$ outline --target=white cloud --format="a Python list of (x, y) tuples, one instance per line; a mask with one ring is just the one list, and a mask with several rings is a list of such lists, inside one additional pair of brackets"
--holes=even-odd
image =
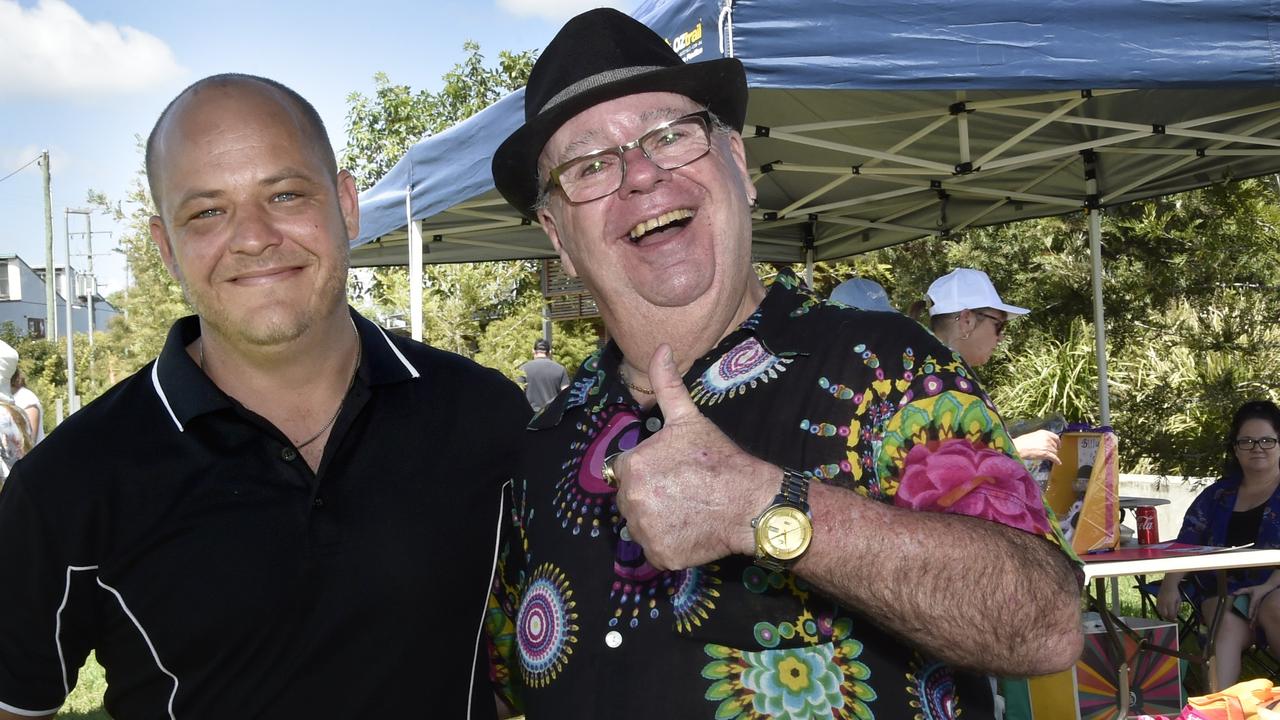
[(33, 8), (24, 8), (15, 0), (0, 1), (0, 74), (0, 98), (21, 96), (45, 98), (83, 97), (87, 95), (101, 97), (146, 90), (174, 79), (184, 72), (168, 46), (157, 37), (128, 26), (118, 26), (108, 22), (90, 22), (62, 0), (42, 0)]
[(584, 11), (598, 7), (611, 7), (627, 11), (635, 0), (498, 0), (499, 7), (508, 12), (521, 17), (538, 17), (555, 22), (562, 22)]

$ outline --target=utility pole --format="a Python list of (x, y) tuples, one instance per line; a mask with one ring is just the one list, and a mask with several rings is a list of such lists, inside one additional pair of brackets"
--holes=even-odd
[(44, 196), (45, 224), (46, 310), (46, 317), (45, 336), (51, 339), (55, 337), (56, 309), (56, 299), (54, 283), (55, 277), (51, 199), (51, 180), (49, 154), (46, 148), (42, 153), (40, 164), (42, 168)]
[[(70, 240), (70, 233), (66, 232), (65, 251), (66, 262), (64, 276), (64, 300), (66, 304), (66, 354), (67, 370), (68, 414), (72, 413), (79, 409), (79, 404), (75, 391), (75, 370), (73, 336), (74, 337), (72, 308), (75, 291)], [(87, 225), (90, 221), (91, 209), (76, 209), (64, 208), (65, 218), (72, 214), (80, 214), (85, 216)], [(92, 325), (89, 326), (90, 333), (92, 333)]]
[(87, 306), (88, 326), (88, 338), (90, 349), (90, 359), (92, 364), (92, 349), (94, 342), (94, 296), (96, 289), (96, 278), (94, 277), (93, 264), (91, 214), (86, 213), (86, 235), (88, 266)]

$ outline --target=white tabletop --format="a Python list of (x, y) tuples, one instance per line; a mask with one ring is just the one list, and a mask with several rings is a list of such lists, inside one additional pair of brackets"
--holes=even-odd
[(1239, 549), (1208, 553), (1190, 553), (1173, 557), (1116, 561), (1105, 560), (1105, 554), (1083, 556), (1086, 581), (1097, 579), (1132, 575), (1254, 567), (1261, 566), (1280, 566), (1280, 549)]

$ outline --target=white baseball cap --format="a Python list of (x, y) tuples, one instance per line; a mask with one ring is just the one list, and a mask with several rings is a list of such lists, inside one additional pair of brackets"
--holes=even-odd
[(927, 295), (931, 303), (930, 316), (959, 312), (966, 309), (989, 308), (1001, 310), (1011, 315), (1024, 315), (1031, 311), (1025, 308), (1004, 304), (986, 273), (979, 270), (967, 268), (958, 268), (936, 280), (928, 288)]
[(886, 291), (880, 284), (873, 280), (865, 278), (853, 277), (839, 284), (831, 293), (831, 300), (856, 308), (864, 310), (897, 312), (891, 304)]

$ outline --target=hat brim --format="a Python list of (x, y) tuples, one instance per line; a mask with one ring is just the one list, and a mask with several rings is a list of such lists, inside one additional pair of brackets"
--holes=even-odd
[(991, 306), (994, 309), (1002, 310), (1008, 314), (1018, 316), (1027, 314), (1031, 311), (1029, 309), (1002, 303), (998, 303)]
[(703, 105), (721, 120), (740, 132), (744, 124), (748, 96), (743, 65), (734, 57), (658, 69), (593, 87), (557, 104), (528, 121), (508, 137), (496, 151), (491, 166), (495, 187), (508, 202), (530, 220), (537, 220), (533, 207), (539, 195), (537, 161), (547, 141), (568, 120), (595, 105), (624, 96), (646, 92), (667, 92), (684, 95)]
[[(978, 308), (966, 305), (960, 307), (954, 304), (942, 303), (935, 303), (930, 306), (930, 317), (961, 312), (966, 309), (973, 310)], [(1010, 305), (1000, 302), (980, 306), (1004, 311), (1010, 315), (1019, 316), (1028, 314), (1030, 309)]]

